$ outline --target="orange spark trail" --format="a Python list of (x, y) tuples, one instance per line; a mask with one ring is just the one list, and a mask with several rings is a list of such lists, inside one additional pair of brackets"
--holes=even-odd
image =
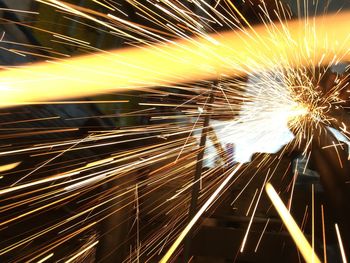
[(210, 197), (198, 211), (195, 215), (180, 234), (172, 245), (160, 261), (160, 263), (164, 263), (168, 262), (170, 258), (175, 251), (192, 228), (198, 220), (202, 215), (214, 201), (221, 192), (240, 168), (244, 165), (240, 162), (237, 166), (230, 174), (219, 186), (215, 191)]
[[(195, 38), (188, 40), (173, 41), (148, 47), (122, 49), (69, 59), (46, 62), (18, 67), (0, 71), (0, 88), (1, 96), (0, 107), (29, 103), (42, 102), (87, 96), (126, 89), (138, 89), (151, 86), (160, 86), (206, 79), (214, 79), (221, 75), (233, 76), (243, 74), (252, 70), (261, 70), (270, 68), (277, 63), (291, 67), (310, 64), (317, 64), (343, 61), (350, 59), (349, 49), (350, 41), (348, 33), (348, 22), (350, 18), (350, 11), (339, 14), (318, 17), (306, 27), (304, 23), (297, 21), (290, 21), (284, 24), (275, 24), (269, 28), (264, 25), (242, 31), (237, 31), (208, 35), (204, 38)], [(310, 29), (315, 32), (310, 35)], [(288, 34), (284, 33), (287, 27)], [(253, 37), (257, 34), (259, 38)]]

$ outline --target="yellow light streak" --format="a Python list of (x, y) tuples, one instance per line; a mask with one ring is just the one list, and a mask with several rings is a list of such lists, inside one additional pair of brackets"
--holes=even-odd
[[(58, 60), (15, 68), (7, 69), (0, 72), (0, 86), (1, 96), (0, 107), (40, 101), (48, 101), (87, 96), (126, 89), (138, 89), (151, 86), (159, 86), (215, 78), (221, 75), (231, 76), (244, 74), (254, 68), (258, 71), (271, 67), (274, 62), (291, 67), (312, 64), (337, 62), (338, 57), (345, 61), (350, 59), (349, 49), (350, 41), (348, 34), (348, 22), (350, 18), (350, 12), (339, 13), (315, 18), (314, 34), (318, 40), (304, 41), (310, 37), (309, 30), (304, 24), (297, 21), (291, 21), (286, 24), (274, 24), (276, 29), (273, 35), (265, 25), (254, 28), (254, 33), (250, 28), (243, 32), (236, 31), (210, 35), (205, 37), (160, 44), (148, 47), (123, 49), (68, 59)], [(284, 27), (288, 28), (289, 34), (287, 38), (283, 32)], [(252, 34), (258, 34), (259, 38), (252, 42)]]
[(344, 248), (341, 236), (338, 225), (336, 222), (335, 226), (337, 237), (339, 245), (339, 247), (341, 254), (343, 263), (347, 263), (347, 261)]
[(0, 172), (4, 172), (10, 170), (11, 170), (18, 166), (21, 162), (16, 162), (14, 163), (8, 164), (0, 166)]
[(225, 186), (229, 183), (232, 178), (241, 167), (244, 164), (240, 163), (237, 166), (221, 184), (204, 204), (183, 230), (169, 249), (160, 261), (160, 263), (164, 263), (168, 262), (170, 258), (180, 244), (201, 216), (212, 203), (215, 199), (221, 192)]
[(79, 174), (79, 170), (75, 172), (67, 173), (63, 174), (59, 174), (54, 176), (52, 176), (31, 182), (16, 186), (10, 187), (3, 189), (0, 190), (0, 195), (6, 194), (11, 192), (20, 190), (25, 188), (34, 186), (39, 185), (45, 183), (51, 182), (56, 180), (66, 178)]
[(55, 254), (53, 253), (52, 253), (48, 255), (37, 262), (38, 263), (42, 263), (49, 259), (50, 258)]
[(321, 262), (316, 254), (305, 237), (295, 221), (284, 204), (271, 184), (267, 182), (266, 187), (266, 191), (271, 201), (281, 218), (291, 236), (302, 255), (307, 263), (319, 263)]
[(65, 263), (69, 263), (72, 262), (81, 255), (85, 253), (85, 252), (89, 250), (99, 243), (99, 241), (97, 241), (93, 243), (82, 250), (66, 261), (65, 262)]

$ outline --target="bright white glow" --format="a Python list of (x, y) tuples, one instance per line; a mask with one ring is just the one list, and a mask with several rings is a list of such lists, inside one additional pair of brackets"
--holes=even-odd
[(288, 127), (288, 122), (294, 117), (305, 113), (292, 98), (290, 91), (287, 86), (283, 81), (283, 72), (275, 71), (277, 72), (264, 72), (257, 75), (250, 76), (247, 85), (246, 96), (247, 100), (243, 104), (238, 119), (227, 121), (212, 121), (211, 123), (215, 130), (219, 139), (223, 145), (231, 143), (235, 144), (235, 154), (234, 159), (236, 162), (245, 163), (251, 161), (253, 153), (276, 153), (285, 145), (294, 139), (294, 136)]

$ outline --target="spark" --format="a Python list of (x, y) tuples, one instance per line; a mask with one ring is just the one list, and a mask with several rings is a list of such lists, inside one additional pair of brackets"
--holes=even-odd
[(300, 229), (292, 217), (275, 190), (271, 184), (267, 183), (265, 188), (268, 195), (272, 203), (277, 211), (290, 234), (302, 255), (307, 263), (319, 263), (321, 262), (318, 258), (314, 251)]
[(219, 186), (210, 197), (198, 211), (195, 215), (180, 234), (172, 245), (160, 261), (160, 263), (164, 263), (168, 262), (170, 258), (177, 248), (181, 243), (186, 236), (187, 234), (192, 228), (201, 216), (213, 202), (216, 198), (222, 191), (236, 173), (242, 166), (244, 164), (238, 164), (236, 167)]
[(242, 254), (248, 237), (249, 231), (253, 222), (254, 216), (258, 206), (260, 199), (266, 183), (270, 170), (268, 170), (267, 175), (266, 173), (265, 179), (262, 186), (258, 197), (251, 217), (245, 234), (241, 245), (240, 251)]
[[(0, 72), (0, 89), (7, 92), (2, 92), (1, 107), (41, 101), (47, 101), (86, 96), (128, 89), (140, 89), (151, 86), (161, 86), (192, 81), (216, 78), (218, 74), (230, 76), (241, 74), (252, 68), (262, 71), (270, 66), (267, 62), (257, 65), (261, 58), (268, 58), (272, 61), (279, 60), (279, 64), (297, 67), (312, 62), (317, 63), (320, 57), (324, 55), (323, 63), (329, 63), (334, 59), (334, 55), (325, 44), (330, 39), (343, 45), (334, 47), (344, 60), (349, 59), (350, 55), (346, 47), (349, 46), (348, 28), (346, 23), (349, 19), (350, 13), (343, 13), (315, 18), (315, 34), (319, 39), (313, 46), (311, 41), (304, 44), (304, 48), (288, 43), (284, 35), (277, 34), (273, 36), (273, 43), (271, 43), (271, 34), (264, 25), (253, 29), (260, 37), (261, 41), (251, 41), (250, 33), (228, 32), (210, 36), (220, 44), (215, 44), (204, 39), (194, 39), (190, 41), (180, 40), (174, 44), (160, 44), (143, 48), (131, 48), (62, 60), (36, 64), (26, 67), (8, 69)], [(288, 25), (290, 36), (293, 40), (307, 39), (308, 31), (297, 21), (290, 21)], [(309, 59), (306, 53), (306, 47), (311, 46), (314, 53)], [(258, 54), (252, 55), (251, 50), (259, 50)], [(283, 61), (275, 54), (284, 54)], [(69, 7), (69, 11), (81, 13)], [(281, 28), (281, 24), (275, 24), (274, 27)], [(294, 54), (299, 54), (297, 60)], [(173, 59), (178, 58), (186, 57), (186, 59)], [(171, 56), (164, 56), (164, 54), (171, 54)], [(46, 88), (50, 86), (50, 93)], [(328, 31), (331, 26), (334, 30)], [(60, 1), (50, 1), (55, 3)], [(84, 16), (89, 19), (89, 15)], [(225, 61), (229, 61), (228, 65)]]
[(96, 241), (94, 242), (85, 248), (80, 251), (76, 254), (67, 260), (66, 259), (65, 263), (69, 263), (74, 261), (77, 258), (82, 255), (86, 252), (91, 249), (99, 243), (99, 241)]
[(42, 263), (49, 259), (49, 258), (53, 257), (54, 253), (52, 253), (48, 255), (38, 261), (37, 263)]
[(340, 250), (343, 263), (347, 263), (346, 255), (345, 252), (341, 236), (338, 225), (336, 222), (335, 226), (337, 237), (339, 245), (339, 248)]
[(5, 8), (0, 8), (0, 10), (4, 11), (15, 12), (21, 13), (34, 14), (38, 14), (40, 13), (26, 10), (13, 9)]
[(263, 235), (264, 234), (270, 220), (270, 218), (268, 218), (268, 219), (260, 236), (256, 246), (254, 250), (255, 254), (257, 251), (259, 246), (262, 239)]
[(254, 194), (251, 202), (247, 210), (246, 215), (247, 217), (248, 215), (250, 210), (255, 199), (255, 197), (258, 192), (258, 188), (257, 188)]
[(11, 170), (15, 168), (22, 163), (20, 162), (16, 162), (14, 163), (3, 165), (0, 166), (0, 172), (3, 172)]
[[(250, 162), (254, 153), (275, 153), (282, 150), (278, 157), (263, 156), (254, 165), (255, 172), (232, 203), (236, 202), (263, 166), (272, 165), (274, 158), (280, 159), (267, 182), (272, 177), (288, 147), (304, 147), (303, 153), (309, 163), (311, 145), (318, 138), (312, 125), (329, 125), (328, 107), (339, 104), (340, 81), (325, 95), (317, 91), (323, 72), (318, 75), (314, 69), (323, 66), (327, 68), (350, 58), (347, 22), (350, 16), (349, 12), (291, 21), (284, 9), (275, 11), (280, 22), (272, 22), (264, 2), (260, 8), (266, 17), (263, 25), (253, 27), (231, 1), (225, 1), (228, 7), (221, 12), (201, 0), (193, 2), (206, 16), (194, 13), (180, 1), (148, 2), (152, 8), (137, 1), (127, 1), (137, 10), (137, 14), (157, 28), (148, 27), (129, 21), (129, 17), (117, 8), (120, 2), (92, 0), (102, 9), (118, 10), (124, 18), (56, 0), (39, 0), (38, 2), (51, 6), (66, 19), (112, 36), (125, 39), (130, 48), (108, 51), (93, 47), (93, 42), (73, 35), (66, 35), (25, 24), (15, 23), (51, 35), (53, 43), (81, 49), (90, 55), (73, 57), (48, 48), (8, 42), (4, 43), (45, 50), (50, 56), (13, 48), (6, 50), (21, 56), (31, 55), (46, 59), (46, 62), (4, 68), (0, 73), (1, 107), (31, 105), (58, 104), (127, 103), (132, 106), (132, 100), (89, 101), (69, 99), (99, 94), (116, 92), (124, 96), (141, 98), (146, 101), (136, 104), (141, 107), (127, 112), (75, 117), (64, 120), (78, 120), (146, 116), (152, 122), (166, 121), (167, 123), (116, 128), (112, 126), (106, 131), (89, 131), (89, 136), (83, 141), (74, 138), (41, 142), (36, 141), (2, 146), (0, 156), (26, 154), (32, 158), (44, 158), (49, 155), (48, 161), (26, 170), (36, 174), (31, 179), (23, 177), (24, 182), (0, 189), (3, 205), (0, 210), (25, 209), (2, 221), (6, 224), (11, 224), (75, 201), (80, 205), (73, 215), (68, 215), (56, 222), (48, 222), (48, 227), (35, 229), (0, 249), (2, 255), (56, 231), (59, 237), (40, 246), (38, 251), (25, 252), (18, 261), (43, 255), (127, 207), (135, 204), (135, 199), (127, 200), (136, 188), (136, 230), (126, 242), (136, 242), (136, 247), (130, 251), (129, 261), (143, 261), (143, 257), (154, 258), (172, 243), (162, 262), (167, 262), (199, 219), (222, 194), (225, 188), (236, 181), (231, 179), (244, 162)], [(201, 193), (199, 200), (201, 208), (187, 226), (186, 204), (190, 202), (189, 189), (198, 182), (187, 179), (196, 165), (198, 153), (203, 152), (203, 162), (212, 163), (219, 161), (226, 168), (238, 161), (237, 168), (225, 178), (228, 173), (218, 177), (219, 167), (211, 168), (200, 175)], [(13, 132), (0, 136), (5, 139), (45, 134), (78, 131), (79, 127), (41, 129), (4, 128)], [(99, 156), (86, 157), (60, 162), (57, 157), (68, 154), (107, 146), (115, 147)], [(142, 213), (149, 213), (152, 222), (163, 216), (169, 221), (153, 230), (143, 239)], [(207, 131), (209, 145), (199, 149), (196, 134), (202, 130), (203, 117), (213, 118)], [(168, 184), (175, 184), (155, 204), (147, 205), (148, 197)], [(264, 185), (263, 184), (242, 245), (243, 250)], [(235, 145), (235, 154), (229, 162), (225, 146), (229, 143)], [(34, 122), (60, 118), (50, 117), (39, 119), (27, 119), (16, 122), (30, 125)], [(114, 146), (137, 142), (139, 147), (123, 149)], [(288, 206), (290, 210), (297, 174), (294, 175)], [(235, 31), (220, 32), (214, 27), (223, 25)], [(256, 253), (268, 224), (268, 219), (255, 248)], [(214, 93), (210, 84), (214, 78), (218, 80), (218, 88)], [(121, 91), (138, 89), (138, 95), (120, 93)], [(213, 93), (215, 100), (208, 104), (208, 94)], [(306, 206), (302, 229), (308, 219)], [(248, 214), (255, 200), (257, 189), (248, 209)], [(312, 224), (314, 225), (314, 204), (312, 204)], [(139, 172), (142, 177), (147, 173), (147, 178), (139, 180)], [(346, 124), (339, 128), (346, 133)], [(314, 246), (314, 233), (312, 233), (312, 250)], [(16, 121), (2, 123), (10, 126)], [(47, 177), (44, 168), (52, 174)], [(282, 137), (283, 143), (277, 140), (277, 136)], [(121, 227), (119, 221), (113, 228)], [(294, 146), (290, 142), (295, 135)], [(242, 76), (247, 76), (247, 80), (241, 80)], [(217, 7), (223, 8), (218, 0)], [(165, 110), (157, 113), (159, 107)]]

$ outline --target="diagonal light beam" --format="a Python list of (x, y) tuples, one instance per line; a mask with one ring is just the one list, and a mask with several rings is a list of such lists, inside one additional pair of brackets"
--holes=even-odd
[(319, 263), (321, 262), (307, 240), (293, 218), (284, 204), (271, 184), (267, 183), (265, 188), (268, 195), (271, 201), (281, 218), (292, 238), (307, 263)]
[[(234, 76), (271, 68), (276, 64), (292, 67), (304, 65), (334, 62), (350, 60), (349, 48), (350, 44), (348, 25), (350, 18), (350, 12), (339, 13), (315, 18), (314, 23), (310, 22), (307, 27), (302, 21), (295, 20), (284, 24), (274, 24), (272, 29), (265, 26), (260, 26), (242, 31), (233, 31), (209, 35), (204, 38), (195, 38), (188, 40), (171, 41), (153, 46), (123, 49), (72, 58), (21, 66), (0, 71), (0, 107), (68, 99), (104, 93), (116, 92), (127, 89), (141, 89), (145, 87), (156, 87), (201, 80), (216, 79), (219, 75)], [(258, 33), (259, 38), (254, 37)]]

